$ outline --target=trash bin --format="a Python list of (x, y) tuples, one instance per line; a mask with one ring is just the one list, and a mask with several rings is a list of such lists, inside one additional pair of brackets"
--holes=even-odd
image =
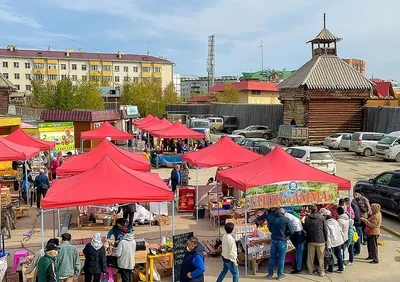
[(196, 220), (196, 213), (198, 209), (198, 218), (200, 219), (204, 219), (205, 217), (205, 208), (201, 206), (199, 207), (195, 207), (193, 214), (193, 216)]
[(112, 225), (112, 217), (107, 216), (103, 218), (103, 224), (104, 226), (108, 226)]

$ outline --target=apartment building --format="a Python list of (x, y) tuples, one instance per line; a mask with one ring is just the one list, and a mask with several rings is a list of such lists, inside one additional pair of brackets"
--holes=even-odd
[[(209, 91), (209, 81), (208, 77), (197, 77), (193, 78), (183, 77), (181, 79), (181, 96), (184, 100), (188, 100), (190, 99), (192, 94), (208, 93)], [(216, 77), (214, 81), (215, 81), (215, 84), (222, 83), (233, 83), (238, 81), (238, 77), (236, 76), (223, 76), (219, 77)]]
[(119, 51), (115, 54), (107, 53), (91, 53), (71, 50), (61, 51), (35, 50), (19, 50), (16, 45), (11, 45), (4, 49), (0, 49), (0, 72), (14, 84), (19, 92), (29, 93), (31, 90), (31, 79), (35, 78), (49, 82), (55, 85), (59, 79), (69, 78), (74, 82), (90, 80), (98, 81), (100, 85), (105, 86), (116, 87), (123, 84), (124, 81), (149, 81), (153, 80), (161, 82), (163, 88), (173, 81), (173, 68), (174, 64), (162, 57), (157, 57), (145, 55), (129, 54)]
[(343, 61), (344, 61), (348, 64), (354, 68), (361, 74), (364, 76), (366, 76), (366, 62), (362, 60), (358, 59), (350, 58), (352, 59), (343, 59)]

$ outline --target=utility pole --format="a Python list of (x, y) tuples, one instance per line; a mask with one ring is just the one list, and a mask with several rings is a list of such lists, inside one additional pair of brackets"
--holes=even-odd
[(208, 83), (208, 89), (210, 89), (213, 85), (214, 87), (215, 73), (215, 35), (212, 35), (208, 37), (208, 54), (207, 63)]
[(258, 48), (262, 49), (261, 50), (261, 67), (262, 65), (261, 70), (262, 72), (264, 70), (263, 63), (263, 41), (261, 41), (261, 44)]

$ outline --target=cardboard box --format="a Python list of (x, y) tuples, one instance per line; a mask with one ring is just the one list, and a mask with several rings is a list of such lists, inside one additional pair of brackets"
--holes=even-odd
[(170, 225), (171, 223), (171, 218), (169, 216), (165, 216), (161, 215), (160, 219), (158, 215), (156, 215), (155, 217), (154, 215), (155, 224), (159, 226), (162, 225), (160, 226)]

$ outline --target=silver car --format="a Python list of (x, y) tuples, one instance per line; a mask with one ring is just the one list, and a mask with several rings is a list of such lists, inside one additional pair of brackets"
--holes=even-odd
[(246, 138), (242, 135), (224, 135), (226, 136), (236, 143), (239, 144), (243, 143), (241, 142)]
[(328, 147), (329, 148), (335, 149), (339, 149), (342, 138), (345, 133), (335, 133), (325, 138), (324, 143), (324, 145)]
[(346, 134), (348, 133), (344, 134), (343, 133), (339, 147), (339, 149), (347, 151), (349, 151), (350, 147), (351, 140), (352, 138), (352, 134)]
[(247, 138), (258, 138), (271, 139), (272, 136), (271, 131), (268, 127), (269, 126), (257, 125), (252, 125), (240, 130), (236, 130), (232, 132), (232, 135), (239, 135), (243, 136)]
[(352, 135), (352, 139), (350, 145), (350, 151), (354, 152), (358, 155), (362, 155), (368, 157), (369, 157), (375, 154), (376, 150), (376, 146), (379, 141), (385, 136), (385, 134), (376, 132), (356, 132)]
[(315, 168), (334, 175), (336, 174), (336, 161), (329, 149), (322, 148), (318, 147), (306, 146), (297, 146), (295, 147), (290, 147), (286, 149), (286, 152), (298, 160)]

